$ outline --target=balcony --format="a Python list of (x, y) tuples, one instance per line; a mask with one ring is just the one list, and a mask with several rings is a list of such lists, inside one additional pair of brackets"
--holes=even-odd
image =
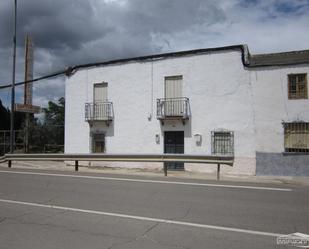
[(96, 102), (94, 103), (86, 103), (85, 106), (85, 121), (87, 121), (90, 123), (96, 122), (97, 121), (101, 121), (106, 122), (107, 126), (112, 120), (113, 122), (114, 116), (113, 106), (112, 102)]
[(161, 120), (162, 124), (164, 124), (164, 120), (171, 119), (179, 119), (183, 121), (184, 125), (185, 121), (189, 119), (191, 115), (190, 107), (189, 103), (189, 99), (185, 97), (181, 97), (183, 98), (165, 98), (157, 99), (157, 119)]

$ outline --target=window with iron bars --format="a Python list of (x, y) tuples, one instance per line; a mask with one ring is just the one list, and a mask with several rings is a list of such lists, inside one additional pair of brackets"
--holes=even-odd
[(308, 98), (307, 93), (307, 74), (292, 74), (288, 75), (288, 95), (289, 99), (306, 99)]
[(303, 122), (294, 122), (292, 123), (285, 123), (283, 124), (284, 128), (284, 142), (285, 152), (309, 152), (309, 123)]
[(212, 139), (212, 154), (215, 155), (234, 155), (234, 133), (230, 131), (214, 131), (211, 133)]

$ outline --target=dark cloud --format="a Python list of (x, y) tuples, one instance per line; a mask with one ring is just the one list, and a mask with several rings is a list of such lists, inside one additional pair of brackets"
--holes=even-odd
[(133, 33), (144, 32), (149, 33), (153, 32), (158, 33), (173, 33), (188, 29), (193, 25), (217, 22), (225, 18), (225, 15), (223, 11), (211, 1), (207, 1), (193, 0), (189, 1), (185, 0), (171, 1), (162, 0), (152, 1), (134, 0), (136, 1), (129, 1), (126, 11), (120, 20), (125, 24), (126, 29), (131, 31)]
[[(25, 0), (23, 1), (18, 1), (18, 45), (23, 47), (23, 37), (27, 34), (31, 34), (36, 42), (38, 48), (46, 48), (50, 49), (70, 47), (77, 49), (82, 43), (101, 37), (102, 33), (102, 25), (97, 25), (96, 20), (92, 19), (93, 14), (93, 10), (90, 2), (79, 0), (62, 1), (56, 0)], [(12, 35), (13, 21), (13, 2), (9, 6), (6, 2), (2, 7), (0, 3), (1, 23), (1, 37), (3, 37), (0, 42), (4, 45), (8, 45), (11, 41), (9, 34)]]
[[(94, 54), (97, 59), (112, 58), (114, 53), (126, 56), (136, 52), (140, 53), (151, 52), (157, 48), (152, 42), (151, 35), (155, 33), (174, 33), (188, 29), (194, 25), (208, 23), (212, 23), (224, 18), (224, 13), (212, 2), (197, 0), (168, 0), (159, 0), (153, 1), (137, 0), (127, 1), (122, 4), (118, 1), (110, 1), (60, 0), (24, 0), (18, 2), (18, 46), (23, 47), (23, 39), (26, 34), (31, 34), (35, 43), (36, 50), (43, 49), (47, 50), (58, 60), (73, 64), (76, 60), (72, 54), (84, 49), (96, 49), (95, 45), (103, 49), (101, 53), (90, 53), (89, 59), (94, 59)], [(11, 47), (13, 4), (5, 3), (0, 4), (1, 27), (0, 34), (2, 47)], [(84, 54), (77, 63), (90, 61)]]
[[(189, 29), (195, 25), (206, 23), (210, 24), (224, 18), (224, 13), (210, 1), (194, 0), (190, 1), (184, 0), (160, 0), (155, 1), (133, 0), (129, 1), (77, 0), (18, 0), (17, 71), (17, 81), (23, 81), (23, 58), (24, 38), (28, 33), (33, 37), (35, 52), (34, 74), (37, 76), (73, 65), (109, 59), (120, 58), (161, 52), (163, 46), (155, 42), (153, 38), (160, 34), (172, 34)], [(0, 54), (2, 59), (0, 63), (0, 76), (1, 84), (9, 82), (11, 78), (10, 73), (12, 62), (13, 10), (13, 2), (1, 1), (0, 6)], [(52, 92), (49, 84), (47, 93), (41, 86), (36, 91), (39, 97), (38, 91), (45, 97)], [(54, 90), (54, 95), (64, 94), (58, 83)], [(43, 102), (41, 97), (39, 102)]]
[[(259, 52), (302, 49), (307, 48), (308, 12), (308, 0), (293, 1), (287, 0), (176, 0), (18, 0), (18, 21), (17, 80), (23, 80), (23, 61), (24, 39), (25, 35), (30, 33), (33, 38), (35, 47), (35, 55), (34, 74), (37, 76), (65, 68), (70, 65), (163, 52), (244, 43), (248, 43), (251, 50)], [(1, 0), (0, 8), (0, 84), (10, 83), (11, 78), (13, 22), (13, 1)], [(46, 91), (43, 86), (36, 89), (36, 96), (41, 100), (48, 94), (49, 99), (51, 93), (58, 95), (64, 94), (59, 80), (53, 89), (51, 80)], [(297, 41), (293, 39), (293, 35), (298, 37)], [(43, 97), (39, 97), (40, 91)]]

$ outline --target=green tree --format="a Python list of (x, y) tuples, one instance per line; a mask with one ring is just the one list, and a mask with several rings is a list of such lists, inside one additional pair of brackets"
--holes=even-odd
[(62, 96), (58, 101), (58, 104), (51, 101), (48, 102), (48, 108), (43, 108), (43, 111), (45, 115), (45, 121), (46, 125), (64, 125), (64, 114), (65, 104), (65, 100)]
[(8, 130), (10, 126), (10, 111), (6, 108), (3, 106), (1, 99), (0, 101), (0, 130)]
[[(9, 109), (3, 106), (1, 99), (0, 102), (0, 130), (9, 130), (10, 128), (10, 119), (11, 113)], [(17, 130), (21, 129), (22, 124), (24, 120), (25, 115), (24, 113), (16, 112), (15, 111), (14, 120), (14, 129)]]
[[(41, 118), (34, 118), (33, 115), (30, 119), (29, 134), (29, 152), (44, 152), (44, 148), (48, 145), (54, 145), (53, 152), (61, 151), (62, 148), (56, 146), (64, 145), (64, 118), (65, 100), (63, 97), (58, 100), (58, 104), (49, 100), (47, 107), (42, 109), (43, 115)], [(25, 122), (22, 127), (25, 129)]]
[(59, 97), (58, 103), (55, 103), (51, 101), (48, 102), (48, 107), (43, 109), (44, 114), (44, 118), (43, 127), (45, 131), (48, 136), (47, 140), (48, 140), (47, 144), (63, 145), (64, 143), (64, 120), (65, 104), (65, 100), (62, 96), (60, 99)]
[[(1, 99), (0, 101), (0, 130), (3, 131), (7, 131), (5, 132), (1, 132), (0, 135), (0, 155), (1, 155), (9, 151), (10, 131), (9, 133), (10, 127), (10, 125), (11, 113), (8, 107), (3, 106)], [(21, 130), (24, 122), (25, 114), (20, 112), (15, 112), (14, 119), (14, 130)], [(17, 137), (15, 138), (15, 142), (16, 144), (23, 143), (23, 137), (22, 132), (20, 132), (16, 133)]]

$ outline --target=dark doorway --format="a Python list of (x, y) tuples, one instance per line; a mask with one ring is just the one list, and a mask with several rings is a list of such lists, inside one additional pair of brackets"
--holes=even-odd
[(105, 151), (105, 134), (101, 133), (94, 133), (92, 139), (92, 153), (104, 153)]
[[(184, 131), (166, 131), (164, 134), (164, 153), (179, 154), (183, 154), (184, 152)], [(184, 170), (184, 163), (182, 162), (165, 162), (165, 165), (167, 165), (167, 169), (172, 170)]]

